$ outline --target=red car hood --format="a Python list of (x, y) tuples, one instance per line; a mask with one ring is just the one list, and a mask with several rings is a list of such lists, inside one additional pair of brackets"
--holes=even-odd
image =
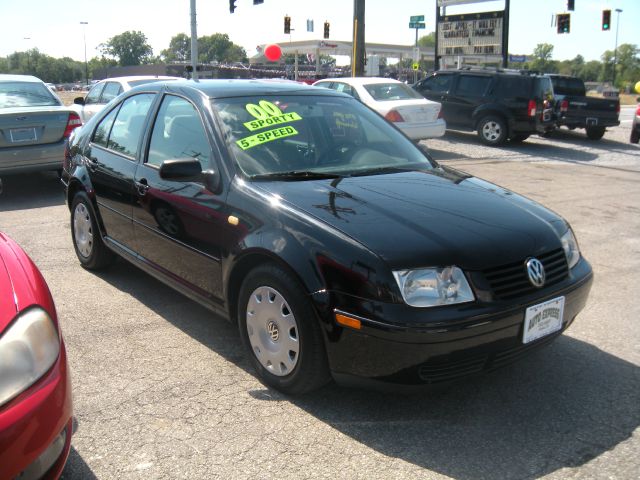
[(11, 239), (0, 232), (0, 335), (2, 333), (18, 312), (31, 305), (37, 304), (45, 309), (56, 322), (55, 313), (52, 299), (45, 281), (35, 265), (23, 250)]

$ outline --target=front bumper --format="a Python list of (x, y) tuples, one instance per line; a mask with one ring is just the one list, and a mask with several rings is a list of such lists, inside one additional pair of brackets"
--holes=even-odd
[(66, 353), (63, 344), (58, 359), (48, 373), (27, 390), (0, 408), (0, 477), (10, 479), (18, 478), (23, 479), (40, 478), (55, 479), (59, 477), (63, 469), (70, 450), (72, 431), (72, 403), (70, 379), (67, 369)]
[[(593, 277), (590, 265), (583, 258), (572, 271), (566, 281), (538, 294), (516, 302), (489, 304), (482, 305), (477, 303), (430, 309), (421, 309), (395, 304), (385, 304), (334, 294), (320, 314), (326, 328), (327, 349), (330, 368), (336, 380), (356, 379), (408, 385), (435, 384), (494, 369), (516, 360), (525, 354), (549, 342), (568, 327), (585, 305), (591, 286)], [(521, 343), (525, 312), (528, 307), (560, 296), (566, 297), (561, 331), (527, 344)], [(362, 330), (355, 330), (337, 325), (332, 316), (337, 310), (362, 319)]]

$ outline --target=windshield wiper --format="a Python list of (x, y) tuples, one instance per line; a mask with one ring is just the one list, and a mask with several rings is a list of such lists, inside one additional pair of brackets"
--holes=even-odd
[(335, 173), (308, 171), (287, 171), (285, 172), (278, 172), (259, 174), (250, 176), (250, 180), (272, 179), (293, 180), (308, 180), (341, 178), (343, 176)]
[(410, 168), (406, 168), (391, 166), (387, 166), (383, 167), (379, 167), (358, 171), (350, 174), (351, 177), (372, 175), (392, 173), (397, 173), (415, 171), (421, 171), (420, 169)]

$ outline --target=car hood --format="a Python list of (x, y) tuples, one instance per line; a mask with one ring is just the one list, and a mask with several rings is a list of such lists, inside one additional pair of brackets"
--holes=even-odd
[(354, 239), (382, 258), (394, 269), (455, 265), (468, 270), (478, 270), (522, 260), (561, 247), (559, 233), (565, 228), (565, 222), (557, 215), (534, 202), (488, 182), (453, 171), (437, 169), (431, 172), (411, 172), (311, 181), (261, 182), (257, 185), (297, 209), (322, 221)]
[(0, 335), (19, 312), (32, 305), (38, 305), (45, 309), (55, 321), (55, 311), (49, 291), (43, 278), (36, 266), (22, 249), (11, 239), (0, 232)]

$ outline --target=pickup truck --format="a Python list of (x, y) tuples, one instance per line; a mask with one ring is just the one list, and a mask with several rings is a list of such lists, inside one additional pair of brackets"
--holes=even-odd
[(598, 98), (586, 96), (586, 90), (583, 81), (579, 78), (561, 75), (549, 74), (553, 85), (555, 104), (555, 114), (557, 127), (565, 126), (572, 130), (576, 128), (585, 128), (587, 137), (592, 140), (599, 140), (604, 135), (606, 127), (616, 126), (620, 124), (619, 118), (620, 108), (619, 99)]

